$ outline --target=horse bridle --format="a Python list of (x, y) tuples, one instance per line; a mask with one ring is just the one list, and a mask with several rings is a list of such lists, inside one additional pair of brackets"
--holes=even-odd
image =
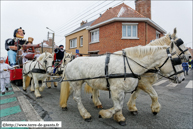
[[(183, 54), (185, 54), (186, 51), (188, 51), (188, 48), (184, 50), (183, 50), (179, 47), (184, 43), (182, 39), (180, 37), (177, 41), (171, 41), (174, 42), (174, 43), (178, 48), (181, 52), (178, 56), (182, 59), (186, 57), (183, 55), (183, 57), (180, 56)], [(171, 40), (172, 40), (171, 35), (169, 35), (170, 39)], [(175, 39), (174, 38), (174, 40), (175, 40)]]
[(64, 59), (64, 64), (66, 62), (66, 58), (70, 58), (72, 60), (68, 61), (71, 62), (73, 59), (68, 55), (69, 56), (65, 56)]
[[(172, 53), (170, 53), (169, 47), (168, 49), (167, 47), (166, 52), (168, 56), (162, 65), (158, 67), (160, 69), (158, 71), (162, 70), (161, 69), (166, 63), (169, 59), (171, 60), (173, 71), (174, 69), (174, 74), (173, 74), (168, 77), (166, 77), (162, 75), (160, 76), (167, 78), (171, 80), (175, 80), (172, 78), (171, 77), (175, 75), (176, 77), (176, 75), (181, 73), (185, 71), (182, 70), (177, 72), (175, 66), (177, 65), (181, 65), (182, 63), (181, 59), (179, 57), (173, 58), (171, 58), (173, 57), (171, 56), (176, 54), (176, 52)], [(156, 67), (155, 69), (157, 70)]]

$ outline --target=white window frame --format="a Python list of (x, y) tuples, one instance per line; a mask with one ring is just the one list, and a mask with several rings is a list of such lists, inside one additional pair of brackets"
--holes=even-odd
[[(156, 31), (156, 39), (159, 39), (160, 37), (160, 32), (158, 31)], [(158, 36), (159, 36), (159, 37), (158, 38)]]
[[(90, 32), (91, 36), (91, 40), (90, 44), (94, 43), (98, 43), (99, 41), (99, 37), (100, 33), (99, 32), (99, 28), (96, 29), (91, 31)], [(95, 33), (96, 34), (97, 31), (98, 35), (95, 35), (96, 37), (94, 38), (97, 38), (93, 41), (92, 33)]]
[[(75, 39), (71, 39), (70, 42), (70, 48), (76, 48), (77, 46), (77, 38), (73, 38)], [(73, 41), (74, 41), (74, 42), (73, 43)]]
[[(80, 36), (80, 45), (81, 47), (83, 46), (83, 36)], [(82, 39), (82, 40), (81, 39)], [(82, 42), (81, 41), (82, 41)]]
[[(120, 39), (139, 39), (138, 36), (138, 23), (122, 23), (122, 38)], [(131, 26), (131, 37), (128, 37), (127, 34), (127, 26)], [(123, 25), (126, 26), (126, 35), (124, 38), (123, 35)], [(136, 26), (136, 37), (133, 37), (133, 26)]]

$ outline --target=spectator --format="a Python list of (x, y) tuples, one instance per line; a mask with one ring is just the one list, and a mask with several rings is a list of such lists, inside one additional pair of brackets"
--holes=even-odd
[(9, 64), (4, 63), (4, 58), (0, 57), (0, 76), (1, 90), (3, 96), (5, 93), (5, 88), (8, 92), (8, 85), (10, 82), (10, 75), (8, 70), (11, 69), (12, 69), (14, 68), (8, 65)]
[(187, 62), (183, 62), (182, 65), (184, 72), (184, 76), (186, 72), (186, 75), (188, 75), (188, 67), (189, 67)]

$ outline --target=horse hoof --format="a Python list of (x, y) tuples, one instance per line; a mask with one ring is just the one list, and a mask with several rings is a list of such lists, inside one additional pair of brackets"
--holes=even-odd
[(67, 111), (69, 109), (66, 107), (62, 107), (62, 111)]
[(27, 92), (28, 91), (23, 89), (23, 91)]
[(91, 98), (92, 100), (92, 96), (91, 94)]
[(33, 92), (35, 91), (31, 91), (31, 93)]
[(154, 115), (157, 115), (157, 112), (153, 112)]
[(97, 107), (96, 105), (96, 108), (101, 109), (103, 109), (102, 105), (98, 105)]
[(131, 111), (131, 114), (135, 116), (138, 115), (138, 111)]
[(48, 87), (48, 89), (51, 89), (51, 87)]
[(100, 116), (99, 114), (99, 118), (102, 118), (101, 114)]
[(57, 87), (55, 84), (54, 87)]
[(122, 126), (126, 126), (126, 121), (121, 121), (119, 122), (118, 123)]
[(37, 98), (38, 99), (43, 97), (41, 96), (39, 96), (35, 98)]
[(91, 116), (90, 118), (86, 118), (85, 121), (87, 122), (91, 122), (92, 120)]

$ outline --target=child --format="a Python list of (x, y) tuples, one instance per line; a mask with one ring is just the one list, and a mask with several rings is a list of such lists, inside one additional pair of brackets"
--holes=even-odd
[(7, 86), (10, 82), (10, 75), (8, 70), (11, 69), (12, 69), (14, 68), (8, 65), (9, 64), (4, 63), (4, 58), (0, 57), (0, 76), (1, 90), (3, 96), (5, 93), (5, 88), (8, 92), (8, 87)]

